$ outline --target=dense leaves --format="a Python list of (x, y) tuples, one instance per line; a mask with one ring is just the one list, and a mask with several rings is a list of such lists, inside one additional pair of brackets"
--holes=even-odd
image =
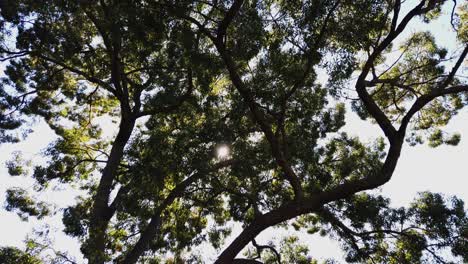
[(7, 205), (4, 207), (8, 211), (16, 211), (22, 220), (27, 220), (29, 216), (34, 216), (40, 219), (50, 214), (49, 206), (43, 202), (38, 202), (34, 201), (34, 198), (28, 196), (27, 191), (23, 189), (19, 188), (13, 188), (6, 191), (6, 201)]
[[(396, 263), (446, 262), (457, 258), (467, 260), (467, 218), (463, 202), (456, 198), (445, 199), (441, 194), (423, 193), (407, 208), (392, 208), (388, 198), (366, 192), (381, 186), (391, 179), (406, 139), (411, 145), (427, 140), (430, 146), (457, 145), (461, 135), (450, 135), (442, 129), (466, 104), (468, 87), (460, 72), (468, 51), (466, 44), (466, 6), (457, 5), (452, 17), (442, 16), (445, 1), (376, 1), (372, 0), (262, 1), (34, 1), (1, 2), (0, 55), (5, 64), (0, 82), (0, 142), (15, 142), (28, 133), (35, 119), (43, 119), (58, 137), (42, 152), (47, 161), (33, 163), (34, 169), (29, 174), (28, 164), (18, 153), (6, 165), (11, 175), (30, 175), (36, 182), (35, 191), (43, 191), (62, 184), (83, 191), (76, 204), (63, 209), (64, 232), (79, 239), (84, 256), (91, 263), (174, 263), (207, 261), (190, 251), (196, 246), (210, 244), (222, 251), (216, 263), (232, 263), (239, 254), (251, 242), (247, 257), (268, 263), (317, 263), (297, 237), (287, 237), (278, 244), (258, 245), (255, 239), (266, 228), (291, 226), (340, 240), (349, 262)], [(419, 19), (429, 24), (440, 17), (453, 23), (459, 49), (448, 52), (428, 30), (407, 34), (406, 40), (397, 39), (411, 22)], [(347, 103), (360, 117), (377, 123), (385, 136), (372, 143), (364, 143), (344, 131)], [(24, 189), (14, 188), (7, 191), (6, 209), (25, 216), (43, 217), (50, 212), (45, 203), (34, 201)], [(234, 221), (245, 228), (229, 245), (224, 244)], [(18, 260), (24, 255), (15, 251)]]
[(16, 248), (12, 247), (3, 247), (1, 248), (0, 249), (0, 259), (1, 263), (15, 263), (34, 264), (41, 264), (42, 262), (37, 258)]
[(449, 261), (443, 256), (436, 253), (451, 249), (453, 254), (466, 259), (466, 254), (459, 251), (459, 247), (466, 249), (466, 238), (464, 234), (467, 223), (467, 218), (463, 201), (453, 197), (446, 199), (439, 194), (424, 192), (407, 208), (390, 208), (388, 199), (378, 196), (371, 196), (366, 194), (356, 195), (349, 200), (339, 202), (330, 209), (324, 209), (321, 216), (330, 226), (322, 226), (326, 232), (341, 238), (344, 249), (348, 251), (346, 259), (353, 262), (361, 262), (366, 261), (370, 263), (435, 263)]

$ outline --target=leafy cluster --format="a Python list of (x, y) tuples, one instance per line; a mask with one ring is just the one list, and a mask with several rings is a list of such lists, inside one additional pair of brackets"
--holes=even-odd
[(16, 248), (12, 247), (3, 247), (1, 248), (0, 249), (0, 261), (3, 263), (15, 263), (34, 264), (41, 264), (42, 262), (37, 258)]
[(390, 208), (389, 200), (380, 196), (373, 196), (366, 194), (356, 195), (350, 199), (338, 203), (332, 207), (324, 209), (323, 213), (319, 215), (327, 225), (322, 227), (324, 232), (337, 237), (342, 241), (343, 247), (347, 252), (346, 260), (351, 262), (388, 263), (452, 263), (443, 256), (437, 253), (451, 250), (454, 255), (466, 260), (466, 237), (464, 233), (468, 223), (463, 201), (454, 197), (445, 200), (442, 195), (428, 192), (421, 193), (408, 208)]
[[(442, 15), (445, 1), (312, 0), (148, 1), (121, 0), (43, 1), (21, 0), (0, 5), (0, 56), (5, 65), (0, 83), (0, 142), (12, 142), (19, 139), (15, 134), (28, 132), (32, 121), (39, 118), (46, 122), (58, 137), (42, 152), (47, 162), (35, 165), (31, 175), (37, 184), (36, 190), (43, 191), (57, 185), (67, 185), (84, 191), (75, 204), (63, 210), (64, 233), (79, 239), (83, 253), (90, 263), (156, 263), (203, 262), (189, 249), (208, 242), (221, 251), (216, 263), (249, 262), (317, 263), (296, 237), (287, 237), (277, 245), (258, 245), (255, 239), (265, 228), (290, 226), (329, 236), (342, 242), (347, 261), (377, 263), (445, 263), (444, 254), (450, 251), (451, 258), (467, 260), (467, 218), (462, 201), (456, 198), (447, 201), (439, 194), (423, 193), (407, 208), (391, 208), (388, 199), (365, 191), (380, 187), (391, 179), (405, 140), (414, 145), (428, 139), (430, 146), (455, 145), (460, 141), (460, 134), (449, 135), (441, 129), (468, 103), (466, 81), (458, 73), (468, 53), (466, 42), (466, 5), (462, 5), (450, 18), (458, 38), (460, 50), (450, 55), (430, 32), (416, 32), (400, 44), (395, 61), (391, 48), (410, 22), (419, 19), (428, 24)], [(346, 107), (348, 103), (359, 116), (377, 122), (385, 137), (366, 144), (345, 132)], [(23, 219), (28, 215), (42, 218), (51, 212), (45, 203), (34, 201), (22, 188), (7, 190), (6, 210), (18, 212)], [(11, 175), (28, 175), (27, 163), (18, 154), (6, 165)], [(239, 222), (245, 229), (228, 245), (223, 241), (230, 233), (231, 222)], [(4, 247), (2, 255), (19, 260), (30, 255)], [(247, 254), (248, 260), (235, 257), (250, 243), (255, 254)], [(43, 245), (30, 240), (31, 248), (44, 249)], [(219, 148), (228, 149), (228, 153), (217, 155)]]
[(27, 220), (29, 216), (33, 216), (39, 219), (50, 214), (50, 212), (48, 204), (44, 202), (36, 202), (34, 198), (28, 196), (28, 194), (26, 190), (19, 188), (11, 188), (6, 191), (6, 204), (5, 209), (8, 211), (15, 211), (20, 217), (23, 221)]

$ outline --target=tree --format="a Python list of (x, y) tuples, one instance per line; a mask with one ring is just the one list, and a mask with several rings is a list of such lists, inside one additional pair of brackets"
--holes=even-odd
[(14, 263), (20, 261), (22, 261), (19, 263), (32, 264), (39, 264), (40, 260), (16, 248), (10, 247), (2, 247), (4, 248), (0, 248), (0, 260), (4, 263)]
[[(422, 193), (409, 208), (391, 208), (387, 198), (365, 192), (380, 187), (391, 179), (405, 140), (414, 145), (428, 139), (430, 145), (457, 144), (461, 136), (450, 135), (440, 129), (468, 102), (466, 81), (457, 75), (468, 53), (467, 6), (455, 6), (449, 19), (457, 33), (460, 49), (449, 55), (429, 32), (416, 32), (403, 41), (398, 41), (411, 21), (421, 19), (428, 23), (439, 17), (446, 1), (420, 1), (402, 4), (400, 0), (268, 1), (41, 1), (5, 1), (1, 7), (2, 60), (7, 62), (0, 95), (0, 132), (2, 143), (17, 140), (10, 131), (27, 130), (33, 118), (42, 117), (59, 137), (45, 152), (49, 159), (45, 166), (36, 166), (32, 175), (43, 190), (52, 184), (75, 184), (88, 191), (77, 205), (64, 210), (65, 233), (81, 238), (83, 253), (90, 263), (155, 261), (168, 252), (174, 255), (174, 260), (195, 261), (186, 250), (206, 241), (223, 250), (216, 263), (256, 262), (235, 257), (251, 242), (257, 250), (264, 251), (254, 240), (265, 228), (281, 225), (330, 235), (342, 242), (348, 262), (418, 263), (427, 260), (444, 263), (443, 254), (449, 248), (453, 256), (466, 260), (468, 223), (462, 200), (455, 198), (446, 199), (439, 194)], [(336, 101), (347, 99), (361, 118), (377, 123), (386, 137), (369, 146), (341, 131), (345, 121), (345, 104)], [(8, 191), (8, 209), (42, 217), (49, 212), (43, 203), (34, 203), (21, 188)], [(308, 253), (287, 238), (278, 254), (263, 256), (266, 262), (282, 254), (292, 262), (292, 252)], [(244, 230), (226, 247), (222, 239), (229, 234), (228, 221), (242, 222)], [(116, 136), (112, 140), (102, 136), (102, 119), (117, 120)], [(17, 157), (7, 166), (11, 172), (23, 172), (21, 159)], [(393, 61), (390, 54), (393, 45), (401, 45), (399, 56)], [(319, 69), (328, 72), (328, 82), (319, 82)], [(218, 147), (229, 147), (229, 153), (215, 157)], [(346, 92), (351, 81), (356, 98)], [(302, 261), (314, 261), (306, 256), (298, 257)]]

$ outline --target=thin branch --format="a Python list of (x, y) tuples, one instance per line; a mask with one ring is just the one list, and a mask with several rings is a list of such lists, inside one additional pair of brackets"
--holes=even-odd
[(268, 249), (274, 253), (276, 257), (278, 264), (281, 264), (281, 256), (277, 250), (272, 246), (266, 245), (258, 245), (255, 239), (254, 239), (251, 241), (253, 246), (257, 249), (258, 254), (260, 257), (260, 253), (265, 249)]
[(2, 57), (0, 58), (0, 62), (4, 62), (10, 60), (21, 57), (28, 55), (29, 52), (24, 52), (24, 53), (13, 55), (8, 56), (4, 57)]
[(308, 53), (305, 55), (308, 55), (306, 64), (305, 69), (301, 78), (296, 82), (291, 90), (285, 95), (285, 99), (283, 100), (288, 100), (295, 92), (299, 87), (303, 85), (306, 79), (310, 72), (313, 68), (314, 64), (313, 57), (313, 52), (316, 52), (319, 48), (325, 34), (326, 29), (330, 19), (335, 11), (339, 5), (341, 1), (336, 1), (336, 2), (328, 13), (321, 27), (320, 32), (314, 43), (314, 45), (310, 48)]
[(468, 85), (459, 85), (439, 90), (441, 89), (433, 89), (431, 93), (422, 96), (418, 98), (410, 109), (404, 117), (403, 117), (401, 125), (399, 131), (403, 131), (405, 130), (413, 115), (434, 99), (441, 96), (463, 92), (468, 92)]
[(427, 247), (425, 247), (425, 250), (429, 252), (438, 262), (443, 264), (447, 264), (449, 262), (447, 262), (439, 256), (433, 251)]
[(115, 95), (117, 95), (116, 90), (111, 86), (107, 83), (101, 80), (94, 76), (89, 75), (83, 71), (68, 65), (65, 63), (51, 57), (48, 57), (42, 54), (33, 54), (40, 58), (47, 61), (60, 66), (70, 71), (83, 77), (87, 80), (93, 83), (97, 84), (101, 86)]
[(468, 53), (468, 44), (466, 44), (464, 49), (462, 53), (458, 59), (456, 63), (450, 72), (445, 81), (439, 89), (442, 88), (442, 89), (449, 85), (453, 80), (456, 73), (465, 59)]
[(454, 21), (456, 6), (457, 6), (457, 2), (456, 0), (452, 0), (454, 4), (453, 3), (453, 7), (451, 13), (451, 17), (450, 21), (453, 29), (456, 31), (457, 31), (457, 29)]
[(136, 114), (136, 118), (149, 115), (154, 115), (158, 113), (169, 113), (177, 109), (186, 101), (190, 98), (194, 89), (192, 71), (190, 68), (187, 73), (187, 89), (185, 93), (178, 98), (176, 103), (169, 105), (163, 106), (158, 108), (140, 111), (137, 110), (140, 110), (135, 108)]
[(392, 86), (397, 86), (395, 87), (401, 88), (410, 92), (416, 96), (422, 95), (420, 93), (412, 88), (411, 85), (407, 85), (399, 83), (398, 80), (399, 79), (374, 79), (376, 80), (366, 81), (365, 83), (366, 87), (375, 87), (377, 83), (378, 84), (388, 84)]

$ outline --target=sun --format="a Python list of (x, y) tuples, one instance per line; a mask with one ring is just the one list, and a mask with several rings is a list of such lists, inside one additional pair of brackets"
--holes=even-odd
[(218, 147), (216, 151), (217, 157), (219, 159), (224, 159), (228, 157), (229, 155), (229, 147), (225, 145), (222, 145)]

